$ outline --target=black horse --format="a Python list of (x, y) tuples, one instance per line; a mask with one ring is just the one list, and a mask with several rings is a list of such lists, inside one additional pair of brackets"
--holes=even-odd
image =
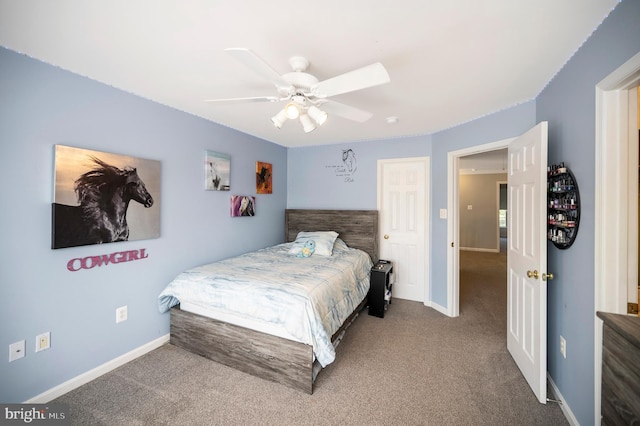
[(256, 172), (256, 180), (257, 188), (258, 192), (263, 191), (270, 192), (270, 182), (269, 180), (271, 177), (270, 169), (262, 165), (260, 173)]
[(90, 157), (98, 167), (81, 175), (75, 182), (75, 190), (79, 205), (73, 206), (53, 203), (53, 228), (52, 249), (85, 245), (107, 243), (128, 240), (129, 232), (126, 217), (128, 207), (131, 200), (139, 202), (147, 208), (151, 207), (154, 201), (134, 168), (128, 167), (121, 169), (110, 165), (95, 157)]

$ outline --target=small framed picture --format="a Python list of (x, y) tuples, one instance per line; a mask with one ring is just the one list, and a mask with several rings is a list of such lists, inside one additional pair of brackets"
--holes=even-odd
[(272, 194), (272, 164), (258, 161), (256, 163), (256, 194)]
[(232, 217), (249, 216), (255, 216), (255, 197), (250, 196), (233, 195), (231, 198), (231, 202), (230, 209)]
[(230, 191), (230, 155), (207, 150), (205, 153), (205, 190)]

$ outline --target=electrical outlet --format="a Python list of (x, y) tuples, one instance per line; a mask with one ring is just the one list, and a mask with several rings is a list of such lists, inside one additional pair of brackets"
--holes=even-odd
[(567, 349), (566, 345), (566, 341), (564, 337), (562, 336), (560, 336), (560, 351), (563, 357), (566, 358), (566, 349)]
[(46, 332), (36, 336), (35, 345), (35, 352), (37, 352), (51, 348), (50, 347), (50, 332)]
[(9, 345), (9, 362), (12, 362), (18, 359), (22, 358), (26, 355), (25, 348), (25, 340), (22, 340)]
[(116, 309), (116, 323), (119, 323), (127, 320), (128, 316), (128, 309), (126, 305)]

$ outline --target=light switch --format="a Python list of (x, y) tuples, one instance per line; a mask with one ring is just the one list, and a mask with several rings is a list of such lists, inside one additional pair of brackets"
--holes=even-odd
[(440, 209), (439, 215), (440, 219), (446, 219), (447, 217), (447, 210), (445, 209)]

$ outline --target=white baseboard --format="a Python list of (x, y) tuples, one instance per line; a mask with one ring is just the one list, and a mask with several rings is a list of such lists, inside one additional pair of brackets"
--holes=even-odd
[(547, 374), (547, 379), (551, 386), (556, 399), (560, 402), (560, 407), (562, 411), (570, 425), (575, 426), (579, 426), (579, 423), (564, 398), (548, 373)]
[(24, 403), (47, 403), (109, 372), (141, 356), (158, 348), (168, 342), (170, 335), (166, 334), (125, 354), (107, 362), (97, 367), (71, 379), (28, 400)]

